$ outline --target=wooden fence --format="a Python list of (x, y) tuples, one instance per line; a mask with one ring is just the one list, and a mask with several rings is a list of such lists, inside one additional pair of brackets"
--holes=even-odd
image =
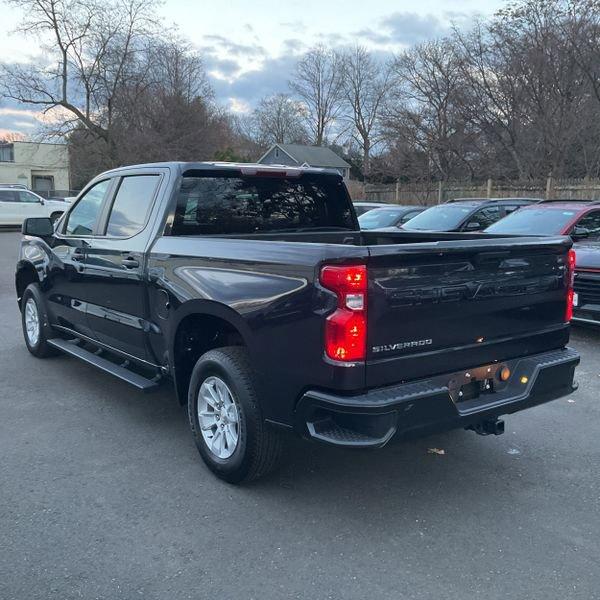
[(350, 182), (349, 189), (353, 199), (396, 204), (419, 205), (430, 205), (460, 198), (537, 198), (542, 199), (559, 198), (600, 200), (600, 179), (558, 180), (548, 178), (543, 181), (511, 182), (502, 182), (489, 179), (485, 183), (462, 182), (431, 182), (408, 184), (400, 183), (385, 185), (362, 184), (358, 182)]

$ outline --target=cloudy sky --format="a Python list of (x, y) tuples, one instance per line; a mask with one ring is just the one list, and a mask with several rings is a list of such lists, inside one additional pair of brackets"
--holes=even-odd
[[(453, 23), (467, 28), (477, 14), (487, 16), (504, 4), (501, 0), (383, 0), (253, 0), (222, 0), (218, 2), (204, 2), (185, 0), (166, 0), (161, 10), (166, 24), (176, 26), (182, 35), (203, 51), (207, 67), (219, 100), (233, 110), (240, 112), (249, 111), (259, 98), (267, 94), (287, 90), (287, 82), (297, 57), (306, 49), (318, 43), (336, 46), (360, 43), (377, 51), (396, 52), (405, 47), (446, 33)], [(21, 107), (0, 99), (0, 130), (18, 131), (33, 136), (40, 125), (41, 115), (29, 107)], [(0, 56), (5, 60), (32, 60), (38, 52), (36, 41), (13, 34), (0, 36)], [(2, 6), (2, 30), (7, 33), (15, 28), (20, 18), (18, 11)]]

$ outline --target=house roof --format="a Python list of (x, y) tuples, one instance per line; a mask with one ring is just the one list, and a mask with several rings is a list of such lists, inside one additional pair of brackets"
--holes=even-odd
[[(267, 154), (276, 146), (282, 150), (301, 165), (306, 164), (313, 167), (336, 168), (350, 168), (349, 164), (330, 149), (325, 147), (291, 144), (276, 144), (270, 148)], [(261, 162), (262, 158), (258, 161)]]

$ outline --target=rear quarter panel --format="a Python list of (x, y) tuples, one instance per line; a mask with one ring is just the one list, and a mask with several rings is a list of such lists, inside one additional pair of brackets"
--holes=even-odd
[[(366, 249), (356, 246), (205, 237), (162, 237), (154, 244), (148, 257), (148, 270), (151, 319), (158, 327), (151, 337), (154, 353), (160, 355), (165, 351), (172, 355), (176, 330), (183, 318), (192, 313), (213, 315), (228, 321), (241, 333), (263, 388), (265, 417), (280, 422), (290, 422), (294, 402), (307, 387), (314, 387), (352, 390), (364, 387), (364, 368), (332, 367), (323, 359), (323, 335), (324, 315), (330, 312), (335, 304), (335, 298), (318, 285), (319, 266), (324, 262), (366, 260)], [(160, 314), (164, 303), (164, 291), (169, 297), (168, 315)]]

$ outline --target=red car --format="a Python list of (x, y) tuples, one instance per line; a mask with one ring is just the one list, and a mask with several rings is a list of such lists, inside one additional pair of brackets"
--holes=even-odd
[(487, 228), (486, 232), (501, 234), (540, 235), (570, 235), (575, 243), (576, 260), (574, 311), (573, 321), (600, 325), (600, 201), (564, 200), (552, 200), (525, 207), (511, 214)]

